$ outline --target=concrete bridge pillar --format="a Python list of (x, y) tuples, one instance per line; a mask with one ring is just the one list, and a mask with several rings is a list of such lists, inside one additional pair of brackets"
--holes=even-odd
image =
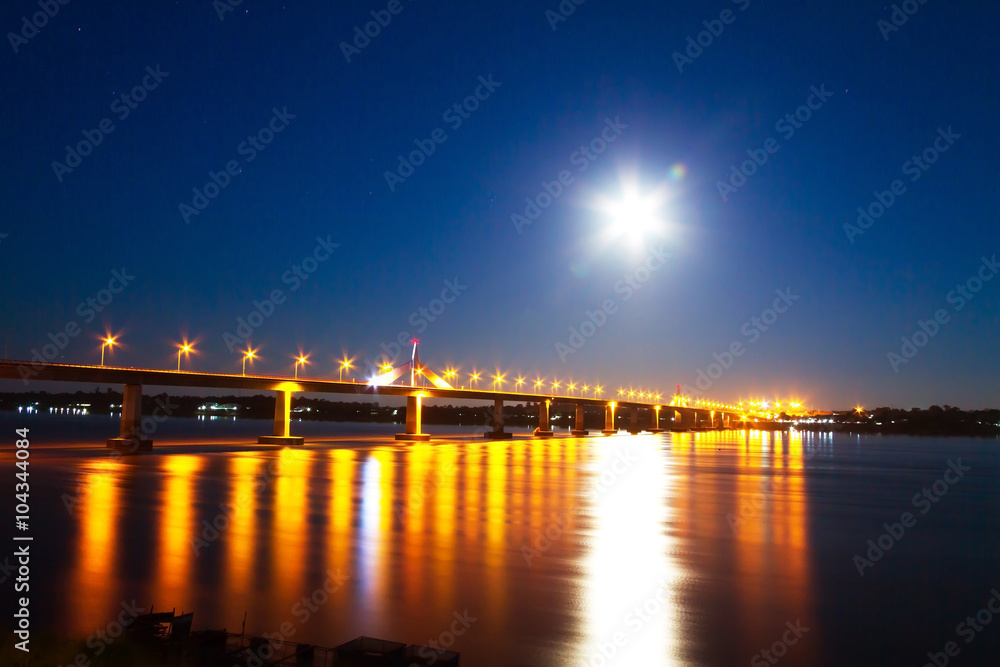
[(550, 437), (554, 435), (553, 431), (550, 428), (549, 410), (550, 404), (550, 400), (539, 401), (539, 424), (533, 434), (538, 437)]
[(395, 439), (401, 441), (429, 441), (430, 436), (421, 432), (422, 426), (422, 394), (416, 393), (407, 397), (405, 432), (395, 435)]
[(584, 418), (584, 406), (581, 404), (577, 404), (575, 410), (576, 411), (574, 424), (575, 428), (571, 431), (571, 435), (576, 436), (587, 436), (589, 432), (585, 429)]
[(495, 399), (494, 408), (493, 427), (492, 431), (484, 433), (484, 438), (491, 439), (512, 439), (512, 433), (504, 432), (504, 422), (503, 409), (504, 401), (501, 399)]
[(629, 433), (634, 435), (639, 433), (641, 429), (638, 424), (638, 407), (632, 406), (629, 411), (630, 417)]
[(142, 416), (142, 386), (137, 384), (128, 384), (124, 386), (123, 394), (122, 413), (119, 437), (108, 439), (106, 446), (124, 453), (135, 453), (141, 451), (150, 451), (152, 447), (152, 440), (142, 438), (141, 424)]
[(616, 404), (612, 402), (606, 406), (606, 414), (605, 427), (602, 431), (602, 435), (613, 435), (617, 433), (617, 429), (615, 425), (615, 410)]
[(261, 436), (257, 439), (259, 444), (266, 444), (300, 446), (304, 444), (304, 437), (290, 436), (290, 410), (292, 395), (292, 390), (278, 390), (276, 394), (273, 434), (268, 436)]

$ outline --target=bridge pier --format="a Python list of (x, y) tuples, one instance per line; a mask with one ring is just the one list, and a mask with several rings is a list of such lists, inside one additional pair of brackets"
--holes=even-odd
[(303, 446), (305, 437), (290, 436), (290, 409), (292, 394), (292, 390), (280, 390), (276, 392), (273, 434), (258, 437), (258, 444), (266, 444), (290, 446)]
[(494, 410), (493, 427), (492, 431), (484, 433), (483, 437), (489, 439), (511, 439), (514, 434), (504, 431), (504, 424), (503, 407), (504, 401), (501, 399), (495, 399)]
[(142, 414), (142, 386), (138, 384), (125, 384), (123, 392), (122, 414), (119, 437), (107, 439), (106, 447), (125, 453), (133, 453), (141, 451), (152, 451), (152, 440), (142, 438), (141, 424)]
[(664, 429), (660, 428), (660, 414), (661, 406), (657, 405), (654, 408), (653, 426), (650, 430), (652, 433), (657, 434), (663, 432)]
[(421, 432), (422, 424), (422, 418), (421, 414), (422, 406), (422, 395), (418, 393), (407, 397), (405, 432), (394, 435), (397, 441), (430, 441), (430, 435)]
[(677, 418), (675, 425), (675, 430), (688, 430), (697, 427), (698, 422), (696, 410), (685, 409), (684, 411), (676, 411), (675, 415)]
[(641, 429), (638, 424), (638, 407), (632, 406), (630, 409), (630, 419), (629, 434), (635, 435), (639, 433)]
[(604, 436), (613, 435), (617, 434), (617, 429), (615, 425), (615, 410), (616, 404), (612, 402), (606, 406), (606, 413), (605, 428), (601, 431)]
[(537, 437), (552, 437), (554, 434), (550, 427), (549, 410), (550, 400), (539, 401), (539, 425), (535, 430), (533, 434)]
[(584, 406), (581, 404), (577, 404), (575, 410), (575, 428), (571, 431), (571, 435), (576, 436), (586, 436), (590, 433), (585, 429), (584, 418)]

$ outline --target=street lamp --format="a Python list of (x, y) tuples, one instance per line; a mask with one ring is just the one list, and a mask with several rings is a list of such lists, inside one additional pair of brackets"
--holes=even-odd
[(544, 381), (545, 380), (538, 378), (540, 379), (537, 379), (534, 386), (535, 388), (535, 392), (537, 395), (539, 388), (543, 385)]
[(252, 349), (248, 348), (248, 350), (244, 353), (242, 367), (242, 373), (245, 377), (245, 370), (247, 359), (251, 360), (255, 357), (256, 351)]
[(193, 349), (191, 345), (187, 343), (182, 344), (179, 348), (177, 360), (177, 371), (180, 372), (181, 357), (182, 353), (187, 355)]
[(101, 366), (105, 365), (104, 364), (104, 355), (105, 347), (112, 348), (115, 342), (115, 337), (108, 336), (102, 343), (101, 350)]
[(299, 354), (301, 355), (296, 359), (294, 367), (294, 378), (297, 379), (298, 368), (300, 365), (304, 365), (308, 363), (307, 356)]
[(479, 379), (479, 375), (478, 372), (473, 372), (470, 376), (470, 385), (474, 383), (477, 383)]
[(553, 395), (556, 395), (556, 391), (558, 388), (560, 384), (558, 381), (554, 381), (552, 385), (553, 393)]
[(339, 374), (339, 381), (343, 381), (343, 374), (344, 370), (352, 368), (352, 363), (354, 358), (347, 359), (345, 352), (344, 358), (340, 361)]
[(525, 381), (523, 377), (518, 377), (515, 382), (516, 382), (516, 389), (519, 389), (520, 387)]
[(504, 375), (502, 374), (498, 374), (494, 376), (493, 388), (495, 392), (498, 383), (502, 391), (503, 385)]
[(594, 396), (597, 397), (601, 392), (602, 394), (602, 387), (598, 386), (594, 386)]

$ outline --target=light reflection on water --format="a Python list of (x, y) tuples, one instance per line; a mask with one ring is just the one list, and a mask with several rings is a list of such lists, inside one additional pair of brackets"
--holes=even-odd
[[(435, 639), (450, 625), (454, 612), (466, 611), (484, 622), (455, 646), (469, 654), (526, 655), (550, 665), (554, 654), (581, 664), (631, 664), (666, 665), (683, 663), (684, 648), (678, 638), (678, 587), (693, 576), (689, 565), (678, 561), (678, 531), (701, 515), (716, 520), (725, 513), (714, 493), (697, 497), (677, 476), (702, 449), (716, 449), (717, 435), (678, 434), (667, 440), (654, 436), (526, 441), (416, 443), (347, 449), (323, 447), (219, 454), (174, 453), (123, 461), (107, 459), (85, 464), (80, 474), (87, 489), (77, 510), (82, 529), (75, 544), (77, 587), (66, 624), (72, 634), (85, 634), (125, 596), (195, 614), (204, 627), (236, 627), (247, 610), (249, 631), (266, 632), (302, 617), (302, 601), (332, 572), (349, 576), (348, 588), (314, 614), (293, 639), (331, 645), (364, 633), (418, 643)], [(802, 441), (785, 447), (758, 433), (738, 455), (740, 495), (754, 495), (763, 469), (786, 476), (788, 486), (779, 508), (771, 497), (761, 516), (736, 533), (738, 568), (749, 571), (766, 570), (770, 551), (779, 550), (788, 586), (780, 605), (801, 608), (809, 587), (804, 539), (805, 499), (801, 489)], [(120, 531), (129, 512), (157, 530), (154, 543), (142, 546)], [(771, 594), (763, 577), (740, 586), (741, 607), (755, 610)], [(749, 612), (745, 617), (748, 639), (767, 633), (762, 616)], [(540, 613), (558, 611), (566, 618), (551, 638), (549, 619), (532, 628)], [(150, 558), (155, 566), (144, 574), (141, 560)], [(529, 566), (524, 547), (535, 549)]]
[[(61, 550), (52, 553), (53, 582), (66, 582), (59, 605), (41, 623), (83, 638), (112, 618), (122, 601), (195, 612), (195, 627), (239, 630), (246, 611), (248, 633), (272, 632), (291, 621), (295, 640), (331, 646), (363, 634), (423, 644), (443, 638), (458, 613), (478, 619), (453, 644), (469, 665), (618, 665), (743, 664), (782, 635), (785, 622), (801, 619), (813, 629), (789, 653), (788, 664), (840, 664), (829, 657), (831, 649), (844, 650), (818, 620), (832, 607), (853, 610), (858, 598), (877, 606), (881, 593), (855, 574), (849, 559), (881, 521), (898, 515), (896, 495), (904, 501), (948, 455), (932, 452), (914, 469), (913, 454), (900, 455), (891, 441), (881, 462), (895, 461), (901, 492), (873, 502), (847, 526), (836, 521), (862, 492), (873, 498), (877, 487), (852, 480), (843, 466), (838, 481), (828, 483), (809, 477), (866, 456), (856, 441), (801, 433), (728, 432), (500, 441), (467, 440), (401, 444), (374, 435), (292, 449), (247, 448), (226, 452), (160, 445), (153, 455), (123, 459), (78, 456), (35, 463), (56, 488), (46, 498), (80, 487)], [(306, 614), (301, 602), (335, 572), (349, 576), (346, 587)], [(988, 560), (996, 545), (975, 543), (964, 550), (973, 575), (978, 557)], [(939, 557), (916, 536), (907, 546), (923, 559)], [(960, 490), (938, 512), (966, 512)], [(878, 573), (891, 578), (897, 571), (880, 562)], [(881, 630), (879, 642), (893, 641), (893, 631)], [(895, 641), (909, 641), (914, 633), (908, 627)], [(817, 534), (826, 542), (822, 551), (814, 545)], [(827, 527), (817, 533), (818, 515)]]

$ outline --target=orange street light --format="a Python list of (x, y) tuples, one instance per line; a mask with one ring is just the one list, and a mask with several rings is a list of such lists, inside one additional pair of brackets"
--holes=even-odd
[(111, 349), (115, 343), (116, 340), (115, 337), (108, 336), (102, 343), (101, 350), (101, 366), (105, 365), (104, 364), (104, 355), (105, 347)]
[(300, 365), (304, 365), (308, 363), (307, 355), (303, 355), (299, 354), (301, 355), (296, 359), (294, 367), (294, 378), (297, 379), (298, 368)]
[(189, 343), (185, 342), (183, 345), (179, 346), (178, 356), (177, 361), (177, 371), (180, 371), (181, 358), (181, 354), (188, 354), (192, 351), (193, 347)]
[(545, 380), (538, 378), (540, 379), (537, 379), (534, 386), (535, 388), (535, 392), (537, 395), (539, 388), (543, 385), (544, 381)]
[(340, 361), (339, 372), (339, 381), (343, 381), (343, 374), (344, 370), (352, 368), (352, 363), (354, 358), (348, 359), (345, 354), (343, 359)]
[(242, 374), (245, 376), (246, 363), (248, 359), (252, 361), (256, 355), (256, 351), (252, 349), (248, 348), (248, 350), (244, 353), (242, 365)]

